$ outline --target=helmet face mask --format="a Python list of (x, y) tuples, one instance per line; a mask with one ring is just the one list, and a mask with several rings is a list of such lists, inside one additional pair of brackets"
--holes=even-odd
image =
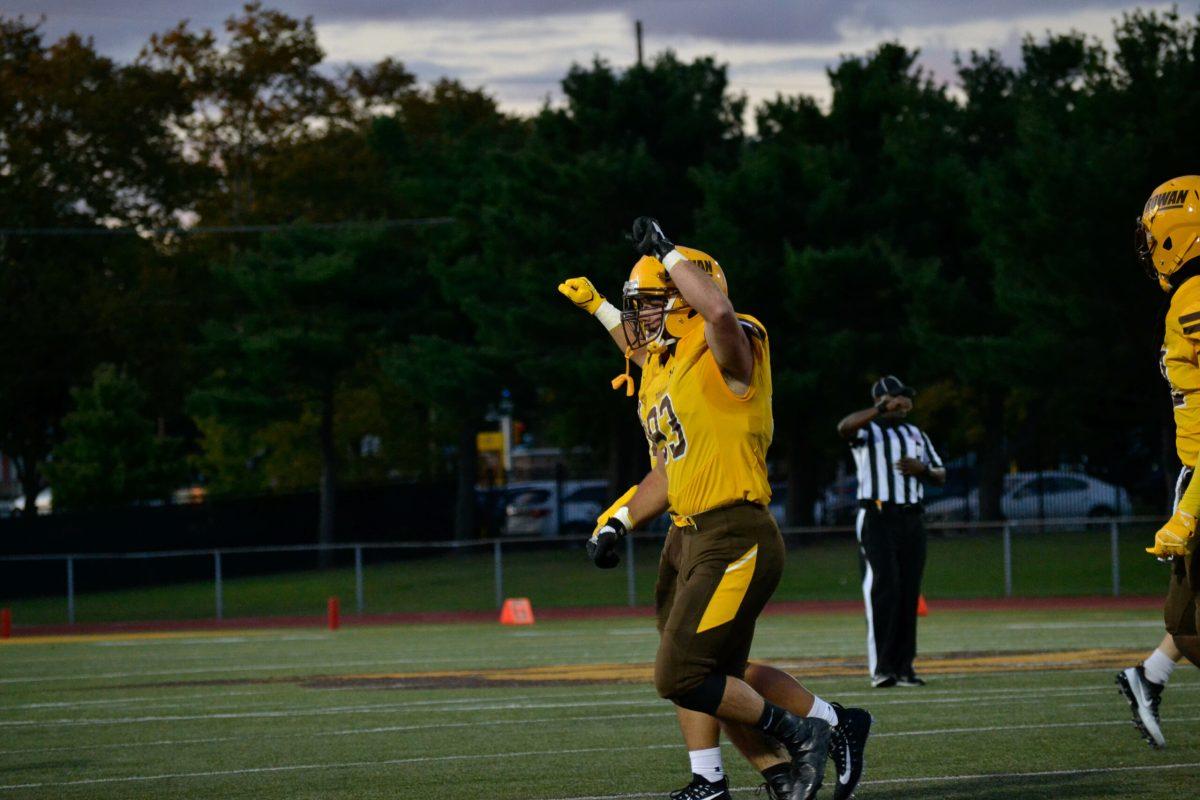
[(623, 308), (621, 317), (625, 335), (628, 346), (634, 350), (644, 347), (661, 340), (666, 328), (666, 317), (671, 300), (679, 296), (677, 290), (663, 288), (641, 289), (634, 281), (626, 282), (623, 292)]
[(1153, 235), (1144, 223), (1143, 219), (1139, 216), (1135, 221), (1134, 246), (1135, 254), (1140, 265), (1148, 277), (1157, 281), (1159, 276), (1152, 257), (1155, 247), (1155, 241)]

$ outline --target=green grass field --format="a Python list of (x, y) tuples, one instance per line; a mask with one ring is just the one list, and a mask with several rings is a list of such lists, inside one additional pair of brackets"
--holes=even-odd
[[(366, 551), (364, 575), (365, 612), (488, 610), (496, 605), (491, 548), (456, 553), (405, 559), (403, 551)], [(586, 562), (580, 541), (504, 546), (503, 594), (530, 597), (536, 607), (619, 605), (627, 602), (626, 570), (599, 571)], [(267, 575), (256, 574), (278, 554), (227, 555), (224, 559), (224, 609), (226, 617), (321, 614), (330, 595), (340, 597), (345, 611), (355, 611), (354, 569), (344, 565), (323, 571), (305, 570)], [(1016, 596), (1073, 596), (1111, 593), (1110, 537), (1103, 531), (1024, 533), (1013, 536), (1013, 589)], [(157, 586), (155, 573), (147, 570), (145, 588), (110, 591), (86, 591), (90, 580), (110, 566), (107, 562), (80, 560), (75, 567), (79, 587), (76, 619), (80, 622), (206, 618), (214, 616), (214, 590), (211, 580)], [(931, 535), (924, 588), (929, 598), (1000, 597), (1004, 591), (1001, 537), (993, 533), (967, 536)], [(861, 597), (858, 556), (852, 535), (844, 534), (815, 540), (792, 539), (786, 572), (775, 597), (780, 600), (857, 599)], [(40, 565), (48, 588), (44, 597), (3, 598), (5, 570), (31, 569), (25, 562), (0, 562), (0, 606), (10, 606), (17, 625), (63, 623), (67, 615), (62, 564)], [(1119, 543), (1122, 594), (1159, 596), (1166, 586), (1167, 570), (1141, 550), (1152, 540), (1152, 528), (1124, 528)], [(638, 604), (651, 604), (661, 539), (646, 537), (637, 544), (635, 579)], [(211, 557), (198, 557), (199, 565), (210, 570)]]
[[(475, 796), (512, 800), (659, 797), (687, 780), (687, 763), (670, 708), (643, 678), (657, 641), (649, 618), (546, 623), (515, 629), (468, 624), (176, 635), (12, 640), (0, 644), (0, 798), (279, 798), (404, 798), (411, 800)], [(1171, 800), (1195, 796), (1200, 749), (1200, 672), (1185, 665), (1177, 671), (1162, 706), (1168, 750), (1154, 752), (1136, 737), (1112, 682), (1116, 666), (1135, 662), (1159, 640), (1161, 631), (1154, 611), (938, 612), (922, 621), (920, 667), (931, 681), (924, 689), (870, 690), (862, 667), (863, 623), (857, 614), (770, 616), (760, 622), (754, 657), (785, 665), (825, 698), (870, 707), (877, 720), (860, 798), (1157, 798)], [(728, 747), (725, 758), (737, 796), (750, 798), (755, 776)], [(591, 673), (624, 677), (628, 682), (578, 682)]]

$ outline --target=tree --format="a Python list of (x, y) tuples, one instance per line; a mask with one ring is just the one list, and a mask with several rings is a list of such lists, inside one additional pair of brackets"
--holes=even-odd
[(119, 506), (141, 501), (166, 499), (187, 475), (179, 440), (159, 435), (154, 419), (147, 416), (147, 396), (135, 380), (112, 365), (102, 365), (96, 369), (91, 385), (71, 391), (74, 407), (62, 420), (63, 439), (54, 449), (45, 470), (53, 488), (55, 510), (84, 510)]
[(151, 225), (168, 220), (181, 203), (190, 175), (182, 157), (182, 145), (168, 123), (189, 101), (173, 77), (140, 65), (120, 65), (96, 53), (91, 43), (73, 34), (47, 45), (37, 25), (0, 16), (0, 218), (6, 231), (0, 234), (0, 291), (6, 310), (0, 317), (0, 339), (9, 344), (0, 351), (0, 419), (0, 449), (15, 458), (26, 497), (37, 496), (45, 457), (59, 437), (59, 421), (70, 406), (70, 388), (86, 380), (97, 363), (126, 357), (109, 322), (130, 310), (127, 302), (153, 259), (151, 243), (134, 236), (108, 235), (110, 228)]
[[(829, 72), (834, 92), (830, 109), (824, 113), (809, 99), (778, 97), (757, 109), (758, 137), (747, 143), (737, 167), (726, 172), (707, 170), (701, 175), (706, 201), (697, 218), (701, 238), (727, 266), (734, 305), (761, 318), (771, 333), (777, 421), (773, 459), (787, 464), (791, 519), (804, 519), (821, 483), (846, 452), (833, 431), (837, 418), (867, 402), (865, 387), (883, 372), (898, 372), (915, 382), (917, 339), (911, 325), (915, 276), (936, 272), (941, 259), (952, 257), (959, 234), (944, 210), (963, 200), (953, 142), (957, 111), (953, 101), (916, 66), (916, 54), (892, 43), (863, 57), (847, 58)], [(912, 203), (912, 192), (921, 193), (922, 203)]]
[(314, 443), (319, 465), (320, 514), (319, 541), (325, 545), (334, 541), (335, 495), (339, 457), (334, 428), (339, 392), (354, 387), (377, 360), (388, 331), (401, 317), (394, 312), (405, 296), (406, 275), (394, 266), (404, 258), (384, 231), (367, 227), (346, 229), (333, 233), (298, 227), (262, 238), (260, 246), (214, 266), (220, 282), (236, 293), (235, 311), (229, 319), (214, 320), (204, 329), (209, 360), (217, 366), (205, 384), (193, 395), (191, 406), (196, 417), (218, 416), (254, 428), (285, 420), (300, 421), (308, 414), (316, 421)]
[(604, 62), (572, 67), (562, 84), (567, 101), (564, 109), (545, 109), (531, 121), (529, 135), (520, 148), (498, 152), (486, 163), (480, 193), (458, 211), (468, 247), (441, 273), (452, 282), (481, 342), (507, 370), (495, 388), (510, 386), (521, 413), (559, 445), (590, 444), (607, 460), (613, 484), (640, 479), (647, 467), (645, 449), (631, 400), (609, 388), (606, 378), (623, 369), (622, 360), (609, 341), (558, 295), (554, 288), (564, 278), (585, 273), (619, 306), (619, 291), (636, 257), (626, 238), (632, 219), (641, 213), (655, 213), (678, 242), (692, 244), (693, 214), (702, 201), (695, 172), (706, 165), (727, 168), (735, 164), (741, 141), (744, 100), (729, 93), (726, 68), (707, 57), (685, 63), (669, 53), (621, 71)]

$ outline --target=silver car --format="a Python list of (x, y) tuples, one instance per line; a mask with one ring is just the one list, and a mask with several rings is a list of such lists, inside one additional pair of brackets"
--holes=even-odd
[[(1120, 516), (1132, 513), (1132, 505), (1125, 489), (1083, 473), (1063, 471), (1042, 471), (1006, 474), (999, 507), (1003, 518), (1011, 520)], [(979, 520), (979, 504), (978, 489), (973, 489), (965, 496), (946, 496), (925, 506), (927, 521)]]
[(561, 522), (559, 518), (558, 483), (554, 481), (533, 481), (510, 486), (506, 517), (505, 533), (511, 535), (553, 537), (559, 534), (570, 535), (592, 532), (598, 515), (616, 498), (610, 496), (607, 481), (602, 480), (562, 481)]

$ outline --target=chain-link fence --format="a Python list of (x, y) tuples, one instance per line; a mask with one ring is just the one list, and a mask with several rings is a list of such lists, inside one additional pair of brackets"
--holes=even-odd
[[(148, 552), (7, 556), (0, 559), (1, 606), (11, 607), (17, 624), (93, 623), (138, 620), (186, 620), (317, 615), (331, 596), (339, 598), (344, 614), (483, 611), (498, 607), (506, 597), (529, 597), (537, 607), (651, 606), (664, 533), (644, 533), (626, 538), (619, 568), (599, 571), (585, 557), (582, 537), (552, 539), (528, 537), (459, 542), (385, 543)], [(931, 523), (923, 591), (930, 598), (1011, 597), (1158, 594), (1166, 587), (1167, 570), (1144, 552), (1160, 519), (1130, 517), (1104, 520), (1085, 518), (977, 523)], [(861, 566), (853, 529), (848, 527), (784, 529), (789, 559), (775, 601), (861, 600)]]

